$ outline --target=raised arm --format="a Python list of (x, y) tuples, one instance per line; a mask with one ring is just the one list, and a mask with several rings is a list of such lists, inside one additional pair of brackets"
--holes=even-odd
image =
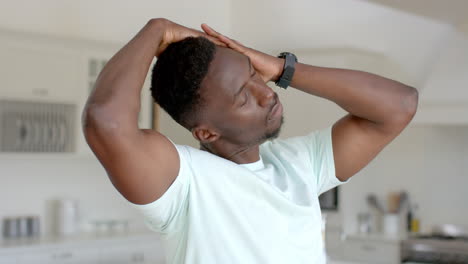
[[(291, 86), (307, 93), (333, 101), (349, 113), (333, 125), (332, 136), (336, 175), (340, 180), (345, 181), (367, 165), (373, 158), (405, 128), (415, 115), (418, 103), (418, 93), (416, 89), (395, 81), (373, 74), (360, 71), (319, 67), (298, 63), (292, 80)], [(206, 25), (202, 25), (203, 30), (208, 34), (219, 39), (231, 48), (249, 57), (254, 67), (266, 83), (278, 79), (283, 69), (284, 59), (279, 59), (275, 57), (244, 46), (240, 43), (225, 36), (215, 31)]]
[(359, 71), (318, 67), (298, 63), (296, 69), (291, 86), (308, 93), (331, 100), (350, 113), (334, 124), (332, 131), (332, 136), (336, 175), (341, 180), (346, 180), (354, 175), (365, 166), (389, 143), (404, 129), (411, 120), (416, 112), (418, 101), (418, 93), (416, 89), (393, 80), (369, 73)]
[(113, 56), (98, 76), (95, 87), (86, 104), (82, 117), (83, 129), (87, 142), (105, 169), (112, 183), (125, 198), (131, 202), (141, 204), (152, 202), (162, 196), (176, 178), (179, 170), (179, 159), (177, 151), (170, 141), (158, 132), (150, 130), (140, 130), (137, 123), (140, 106), (140, 93), (153, 58), (163, 52), (170, 43), (179, 41), (189, 36), (204, 36), (217, 43), (223, 45), (217, 40), (199, 31), (181, 26), (165, 19), (152, 19), (145, 25), (135, 37)]

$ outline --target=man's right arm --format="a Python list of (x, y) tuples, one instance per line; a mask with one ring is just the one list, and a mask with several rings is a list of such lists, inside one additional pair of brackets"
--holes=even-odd
[(179, 41), (189, 36), (204, 36), (219, 44), (219, 42), (199, 31), (193, 30), (164, 19), (153, 19), (148, 22), (133, 39), (114, 55), (100, 73), (95, 88), (89, 97), (82, 116), (83, 131), (87, 142), (105, 169), (112, 183), (124, 197), (132, 203), (145, 204), (155, 201), (163, 195), (178, 175), (180, 163), (177, 151), (173, 144), (161, 134), (152, 130), (142, 130), (138, 128), (138, 115), (140, 108), (140, 96), (142, 87), (153, 58), (161, 53), (170, 43)]

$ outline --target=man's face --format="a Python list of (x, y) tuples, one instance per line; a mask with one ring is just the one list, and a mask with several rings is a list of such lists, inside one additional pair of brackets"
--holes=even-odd
[(210, 65), (207, 75), (202, 83), (200, 92), (204, 103), (202, 113), (201, 122), (206, 122), (216, 129), (222, 139), (229, 141), (234, 144), (243, 145), (259, 144), (268, 139), (274, 138), (278, 136), (283, 120), (283, 109), (277, 94), (271, 88), (266, 85), (262, 79), (256, 72), (247, 56), (227, 48), (217, 47), (216, 53), (213, 60)]

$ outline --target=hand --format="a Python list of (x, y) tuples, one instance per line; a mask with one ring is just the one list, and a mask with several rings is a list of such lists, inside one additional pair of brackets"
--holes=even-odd
[(210, 36), (204, 32), (183, 26), (169, 20), (163, 18), (160, 18), (152, 20), (163, 33), (162, 39), (158, 49), (156, 53), (156, 58), (172, 43), (180, 41), (188, 37), (199, 37), (201, 36), (207, 38), (218, 46), (227, 47), (227, 45), (215, 37)]
[(220, 41), (228, 47), (241, 53), (249, 57), (253, 66), (258, 73), (266, 83), (270, 81), (274, 81), (278, 80), (283, 71), (284, 60), (261, 52), (244, 46), (237, 41), (229, 38), (217, 32), (210, 27), (206, 23), (201, 26), (205, 33), (212, 37), (214, 37)]

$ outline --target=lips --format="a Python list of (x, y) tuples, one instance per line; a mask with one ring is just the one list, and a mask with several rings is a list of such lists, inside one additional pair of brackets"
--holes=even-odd
[(270, 121), (280, 114), (280, 113), (282, 109), (282, 105), (280, 101), (278, 100), (277, 99), (276, 103), (271, 110), (268, 116), (268, 121)]

